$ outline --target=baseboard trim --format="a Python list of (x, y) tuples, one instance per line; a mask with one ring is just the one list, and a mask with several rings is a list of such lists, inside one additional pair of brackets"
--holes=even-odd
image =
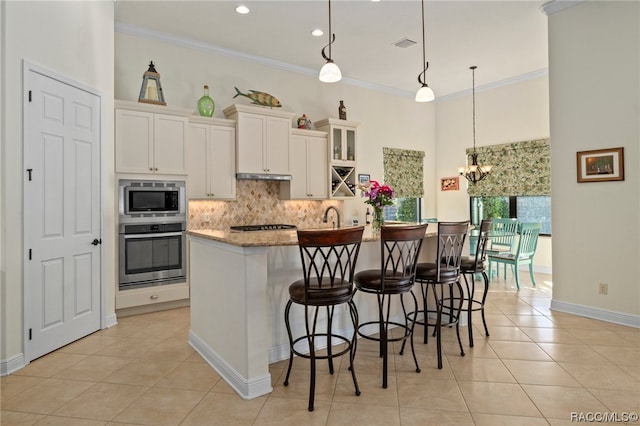
[(611, 311), (603, 309), (566, 302), (551, 299), (550, 310), (568, 313), (590, 318), (637, 328), (640, 328), (640, 316)]
[(8, 375), (25, 367), (26, 365), (24, 354), (20, 354), (16, 355), (11, 358), (7, 360), (0, 360), (0, 376), (4, 376)]
[(113, 314), (107, 316), (105, 320), (105, 328), (109, 328), (114, 326), (117, 325), (117, 316), (114, 312)]
[(264, 375), (250, 380), (244, 377), (221, 357), (200, 338), (190, 330), (189, 335), (188, 342), (219, 375), (244, 399), (252, 399), (270, 393), (273, 389), (271, 385), (271, 375), (268, 373)]

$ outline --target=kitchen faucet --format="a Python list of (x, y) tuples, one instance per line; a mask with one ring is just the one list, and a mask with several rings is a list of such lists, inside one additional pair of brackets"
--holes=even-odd
[[(324, 213), (323, 219), (323, 223), (327, 223), (328, 221), (328, 215), (329, 211), (333, 209), (335, 211), (337, 219), (337, 228), (341, 228), (341, 222), (340, 213), (338, 209), (334, 206), (328, 206)], [(335, 227), (335, 222), (334, 224), (334, 229)]]

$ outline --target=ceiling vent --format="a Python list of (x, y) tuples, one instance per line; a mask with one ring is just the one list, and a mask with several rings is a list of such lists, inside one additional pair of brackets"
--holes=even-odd
[(418, 43), (417, 42), (407, 38), (403, 38), (403, 39), (397, 41), (392, 44), (395, 46), (401, 48), (406, 48), (414, 45)]

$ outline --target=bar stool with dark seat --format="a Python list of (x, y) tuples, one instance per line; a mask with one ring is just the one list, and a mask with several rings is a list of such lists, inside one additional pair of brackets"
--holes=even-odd
[[(290, 357), (284, 385), (288, 386), (294, 355), (310, 359), (310, 385), (308, 411), (314, 411), (314, 405), (316, 366), (316, 359), (327, 359), (330, 374), (334, 374), (333, 358), (349, 353), (351, 371), (356, 395), (361, 395), (353, 366), (357, 339), (356, 334), (358, 327), (358, 314), (353, 299), (354, 290), (353, 280), (356, 263), (361, 243), (364, 226), (330, 230), (298, 230), (297, 234), (302, 263), (303, 277), (289, 285), (289, 298), (285, 310), (285, 322), (290, 344)], [(332, 323), (335, 306), (347, 304), (354, 329), (353, 336), (347, 337), (332, 332)], [(293, 338), (290, 321), (290, 310), (294, 303), (304, 307), (306, 335)], [(320, 307), (326, 307), (327, 332), (316, 332)], [(317, 354), (316, 339), (322, 344), (326, 342), (326, 355)], [(333, 342), (346, 343), (345, 347), (333, 354)]]
[[(427, 224), (403, 226), (396, 225), (382, 226), (380, 233), (381, 265), (379, 269), (372, 269), (361, 271), (355, 274), (354, 282), (357, 290), (362, 292), (376, 295), (378, 304), (378, 321), (371, 321), (360, 324), (357, 335), (370, 340), (380, 341), (380, 355), (383, 359), (383, 368), (382, 387), (387, 389), (388, 363), (388, 342), (403, 340), (403, 347), (406, 339), (412, 336), (413, 322), (409, 322), (402, 296), (407, 293), (411, 294), (417, 311), (417, 300), (411, 291), (414, 284), (416, 267), (423, 240), (426, 232)], [(391, 299), (392, 295), (400, 295), (404, 322), (400, 323), (391, 319)], [(404, 332), (400, 337), (390, 338), (388, 333), (390, 325), (402, 328)], [(373, 324), (377, 325), (379, 329), (378, 337), (365, 334), (363, 328)], [(416, 372), (420, 372), (412, 341), (411, 339), (412, 354), (416, 365)]]
[[(455, 324), (458, 341), (462, 357), (464, 352), (460, 338), (459, 329), (459, 317), (462, 306), (462, 297), (457, 298), (458, 306), (454, 308), (453, 304), (455, 300), (453, 286), (457, 286), (458, 294), (463, 295), (463, 290), (460, 283), (460, 267), (463, 247), (469, 225), (468, 221), (463, 222), (439, 222), (436, 259), (433, 263), (418, 263), (416, 270), (416, 282), (421, 284), (421, 291), (423, 302), (423, 319), (419, 321), (417, 315), (414, 316), (414, 323), (424, 325), (424, 343), (427, 343), (428, 327), (433, 326), (437, 344), (437, 358), (438, 368), (442, 369), (441, 327), (446, 325), (451, 326)], [(428, 309), (428, 287), (431, 287), (437, 309)], [(442, 315), (443, 309), (448, 311), (449, 319), (448, 323), (442, 325)], [(429, 323), (429, 313), (436, 315), (435, 323)], [(450, 296), (444, 297), (444, 287), (448, 287)], [(449, 306), (445, 306), (445, 302), (449, 302)]]
[[(466, 290), (467, 315), (469, 342), (470, 347), (474, 347), (473, 338), (472, 315), (472, 311), (480, 311), (486, 335), (489, 336), (489, 333), (486, 321), (484, 308), (489, 286), (489, 280), (486, 271), (486, 263), (487, 255), (486, 251), (492, 224), (492, 219), (482, 220), (477, 238), (477, 243), (474, 256), (463, 256), (461, 260), (460, 269), (465, 282)], [(484, 286), (481, 299), (475, 299), (475, 280), (476, 274), (481, 274), (483, 279)], [(469, 274), (469, 279), (466, 278)]]

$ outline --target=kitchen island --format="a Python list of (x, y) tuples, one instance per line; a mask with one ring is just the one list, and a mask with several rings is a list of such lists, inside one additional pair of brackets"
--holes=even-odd
[[(225, 380), (242, 398), (250, 399), (272, 392), (269, 364), (289, 358), (289, 344), (284, 321), (284, 308), (287, 301), (289, 284), (302, 277), (301, 264), (296, 231), (233, 232), (216, 230), (193, 230), (188, 232), (191, 297), (191, 326), (189, 334), (189, 343)], [(380, 253), (379, 237), (373, 235), (367, 226), (355, 270), (378, 268)], [(377, 302), (371, 295), (357, 293), (355, 299), (361, 322), (377, 319)], [(354, 333), (347, 310), (335, 310), (333, 328), (340, 334), (349, 336)], [(293, 306), (291, 318), (300, 318), (292, 322), (293, 336), (303, 334), (303, 308)], [(435, 257), (435, 238), (426, 238), (420, 257), (424, 262)], [(396, 321), (403, 319), (399, 303), (394, 307)], [(425, 237), (436, 236), (436, 227), (429, 226)], [(327, 320), (323, 317), (318, 326), (323, 327)], [(377, 332), (374, 326), (370, 333)]]

